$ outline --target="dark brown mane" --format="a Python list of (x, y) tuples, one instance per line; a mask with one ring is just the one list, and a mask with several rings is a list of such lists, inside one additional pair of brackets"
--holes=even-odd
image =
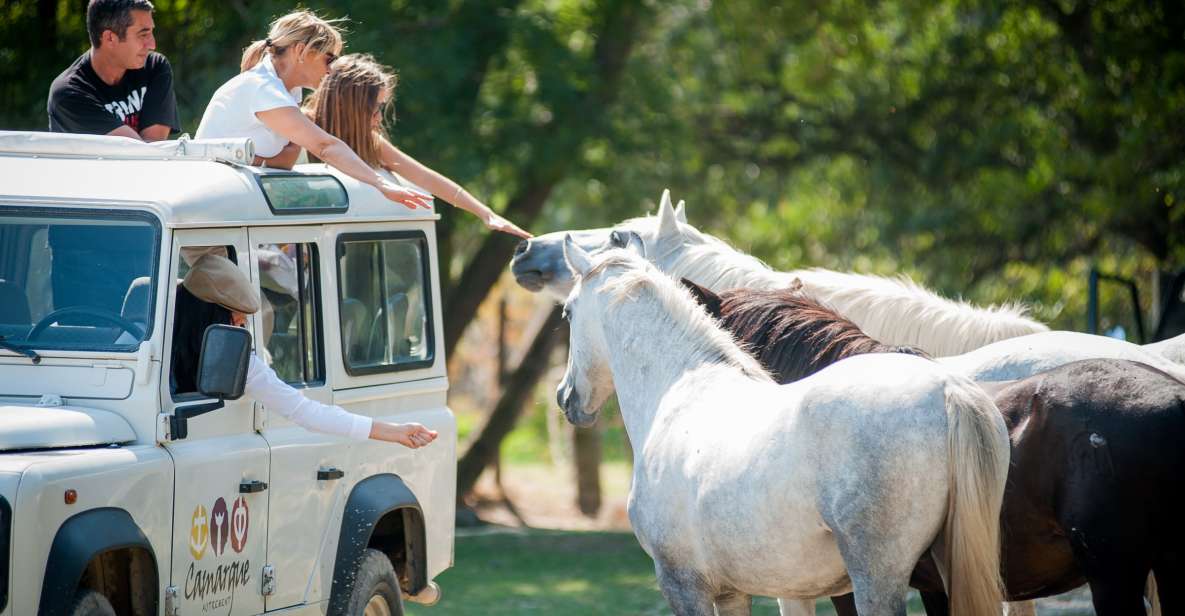
[(719, 319), (722, 325), (751, 349), (762, 364), (781, 383), (792, 382), (810, 375), (833, 363), (850, 356), (868, 353), (887, 352), (904, 353), (928, 357), (923, 351), (912, 347), (898, 347), (885, 345), (866, 335), (857, 325), (830, 309), (804, 295), (795, 288), (778, 290), (737, 289), (721, 293)]

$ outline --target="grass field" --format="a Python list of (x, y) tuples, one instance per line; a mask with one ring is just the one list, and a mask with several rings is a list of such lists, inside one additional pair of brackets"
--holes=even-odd
[[(526, 614), (574, 616), (611, 615), (659, 616), (671, 613), (655, 582), (652, 562), (629, 532), (565, 531), (497, 528), (492, 530), (459, 533), (456, 542), (456, 566), (437, 578), (443, 590), (443, 601), (431, 608), (409, 605), (405, 608), (408, 614), (416, 616), (516, 616)], [(762, 598), (754, 602), (754, 616), (777, 616), (778, 610), (774, 600)], [(834, 614), (828, 602), (818, 602), (818, 615)], [(920, 603), (913, 597), (910, 614), (922, 614)]]

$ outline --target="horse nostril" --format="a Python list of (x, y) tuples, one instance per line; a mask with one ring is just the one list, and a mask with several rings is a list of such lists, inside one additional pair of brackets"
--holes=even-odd
[(529, 240), (523, 240), (517, 245), (514, 253), (515, 257), (517, 257), (526, 252), (529, 248)]

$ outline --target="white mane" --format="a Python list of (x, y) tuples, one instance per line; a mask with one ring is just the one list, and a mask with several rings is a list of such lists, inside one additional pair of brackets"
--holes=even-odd
[[(716, 292), (737, 288), (785, 288), (796, 278), (802, 281), (804, 291), (817, 301), (829, 306), (855, 323), (870, 336), (886, 344), (916, 346), (935, 356), (960, 354), (1000, 340), (1046, 331), (1048, 327), (1025, 316), (1025, 308), (1018, 304), (983, 307), (944, 298), (904, 276), (895, 278), (840, 272), (818, 268), (785, 272), (775, 271), (758, 259), (735, 249), (721, 240), (682, 222), (678, 241), (660, 237), (650, 249), (656, 251), (649, 257), (674, 278), (685, 277)], [(658, 227), (658, 217), (643, 217), (624, 221), (623, 226), (652, 229)]]
[(585, 281), (611, 267), (622, 269), (621, 273), (603, 283), (601, 289), (608, 299), (608, 308), (602, 318), (608, 320), (615, 319), (617, 310), (623, 303), (638, 301), (647, 295), (655, 300), (667, 321), (663, 323), (647, 323), (646, 327), (660, 328), (672, 334), (676, 340), (686, 343), (684, 349), (690, 360), (700, 359), (707, 363), (721, 363), (737, 368), (750, 378), (773, 382), (772, 378), (754, 357), (743, 349), (734, 337), (705, 312), (686, 289), (645, 260), (626, 250), (617, 249), (606, 252), (594, 267), (584, 277)]

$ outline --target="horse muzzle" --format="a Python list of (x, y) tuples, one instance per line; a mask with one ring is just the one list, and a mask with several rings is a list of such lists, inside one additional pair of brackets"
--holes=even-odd
[(541, 245), (537, 245), (530, 240), (524, 240), (517, 245), (511, 265), (511, 271), (517, 284), (531, 292), (549, 291), (561, 298), (571, 289), (572, 284), (571, 275), (562, 257), (562, 253), (558, 253), (554, 247), (550, 248)]
[(588, 427), (593, 425), (596, 421), (597, 417), (597, 413), (587, 413), (579, 408), (579, 397), (574, 388), (562, 383), (557, 389), (557, 402), (559, 406), (564, 412), (565, 416), (570, 423), (577, 427)]

